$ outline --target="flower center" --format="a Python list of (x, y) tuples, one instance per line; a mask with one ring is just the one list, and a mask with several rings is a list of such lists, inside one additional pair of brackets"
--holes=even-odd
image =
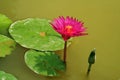
[(45, 37), (46, 35), (46, 33), (44, 32), (40, 32), (40, 36)]
[(68, 26), (65, 27), (65, 31), (68, 33), (72, 33), (72, 29), (73, 27), (68, 25)]

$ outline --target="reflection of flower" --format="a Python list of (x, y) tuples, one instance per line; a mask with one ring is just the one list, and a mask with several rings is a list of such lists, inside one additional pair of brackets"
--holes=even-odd
[(88, 34), (83, 32), (87, 31), (86, 30), (86, 29), (83, 25), (83, 23), (79, 21), (75, 18), (67, 16), (65, 19), (63, 16), (58, 17), (60, 18), (54, 19), (54, 20), (51, 24), (56, 31), (61, 34), (64, 40), (66, 41), (71, 37), (80, 36)]

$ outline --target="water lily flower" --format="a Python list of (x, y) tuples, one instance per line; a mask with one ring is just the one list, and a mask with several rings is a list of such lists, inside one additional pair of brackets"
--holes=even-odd
[(86, 31), (85, 33), (86, 29), (83, 24), (83, 22), (79, 21), (78, 20), (78, 19), (71, 17), (67, 16), (66, 18), (62, 16), (59, 17), (53, 20), (54, 21), (50, 23), (55, 30), (60, 34), (62, 35), (62, 39), (63, 38), (65, 42), (64, 47), (64, 63), (66, 63), (66, 58), (67, 54), (66, 56), (67, 50), (67, 40), (71, 38), (71, 37), (80, 36), (87, 35)]
[(53, 20), (53, 22), (51, 22), (52, 27), (59, 33), (61, 34), (63, 39), (65, 40), (63, 41), (66, 41), (70, 38), (72, 37), (79, 36), (87, 35), (87, 33), (85, 33), (86, 29), (83, 24), (83, 22), (79, 21), (78, 20), (78, 19), (71, 17), (67, 16), (66, 18), (62, 16), (59, 17)]

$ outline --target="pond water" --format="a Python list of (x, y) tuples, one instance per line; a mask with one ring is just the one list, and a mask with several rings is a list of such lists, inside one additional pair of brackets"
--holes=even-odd
[[(2, 70), (6, 72), (14, 74), (18, 79), (19, 80), (120, 80), (120, 35), (120, 1), (118, 0), (0, 0), (0, 13), (2, 13), (6, 15), (14, 21), (21, 19), (24, 19), (30, 17), (35, 17), (51, 19), (55, 18), (60, 15), (65, 16), (69, 15), (70, 16), (77, 17), (78, 19), (83, 21), (88, 30), (89, 35), (81, 37), (77, 37), (73, 39), (72, 44), (68, 48), (67, 64), (67, 68), (66, 72), (62, 73), (60, 77), (46, 77), (39, 75), (36, 74), (27, 67), (24, 61), (24, 53), (26, 49), (18, 45), (17, 44), (17, 48), (13, 51), (12, 55), (0, 59), (0, 70)], [(86, 75), (87, 69), (88, 68), (88, 64), (87, 60), (90, 52), (93, 48), (96, 48), (96, 60), (95, 64), (92, 65), (92, 69), (88, 78)]]

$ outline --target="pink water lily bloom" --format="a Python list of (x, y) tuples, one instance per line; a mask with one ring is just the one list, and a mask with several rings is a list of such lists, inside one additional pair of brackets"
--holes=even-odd
[(67, 41), (70, 37), (80, 36), (87, 35), (87, 33), (85, 33), (86, 29), (83, 24), (83, 22), (79, 21), (78, 20), (78, 19), (71, 17), (67, 16), (66, 18), (62, 16), (59, 17), (53, 20), (53, 22), (51, 22), (51, 24), (56, 31), (61, 34), (63, 39), (65, 40), (63, 41)]

